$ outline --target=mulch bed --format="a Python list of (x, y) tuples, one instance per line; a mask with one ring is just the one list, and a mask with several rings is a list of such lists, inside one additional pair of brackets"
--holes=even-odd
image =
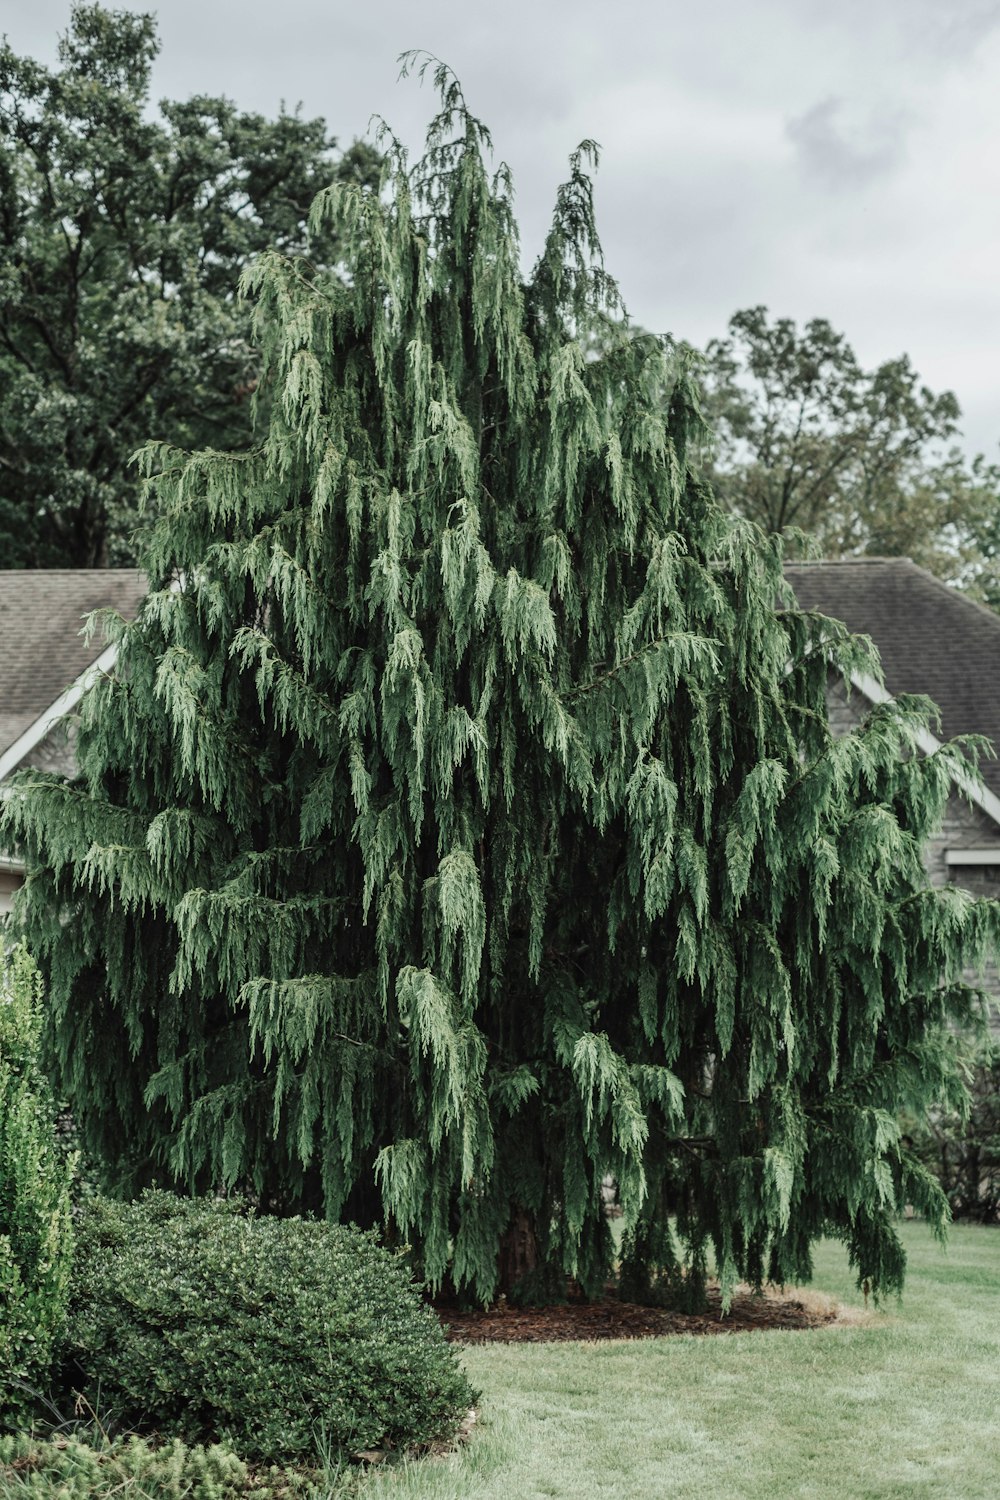
[(448, 1339), (458, 1344), (541, 1342), (579, 1340), (636, 1339), (674, 1335), (718, 1335), (763, 1330), (805, 1330), (825, 1326), (837, 1319), (837, 1307), (823, 1303), (808, 1305), (794, 1298), (740, 1292), (734, 1297), (729, 1314), (722, 1317), (718, 1290), (709, 1290), (707, 1311), (696, 1314), (687, 1314), (620, 1301), (611, 1294), (595, 1302), (572, 1301), (559, 1305), (535, 1308), (500, 1305), (486, 1310), (463, 1311), (441, 1305), (437, 1309)]

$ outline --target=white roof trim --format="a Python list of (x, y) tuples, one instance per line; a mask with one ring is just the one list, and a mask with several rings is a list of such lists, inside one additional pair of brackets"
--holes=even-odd
[[(967, 799), (987, 814), (1000, 827), (1000, 797), (983, 785), (978, 785), (972, 776), (965, 776), (960, 773), (953, 778), (959, 790)], [(872, 702), (878, 704), (889, 702), (894, 697), (873, 676), (859, 672), (851, 672), (849, 683)], [(916, 737), (919, 748), (928, 755), (942, 748), (942, 741), (927, 729), (920, 729)]]
[(944, 851), (946, 863), (950, 865), (981, 866), (1000, 865), (1000, 847), (986, 847), (948, 848)]
[(24, 873), (26, 868), (24, 862), (18, 859), (8, 856), (0, 856), (0, 875), (20, 875)]
[(117, 657), (118, 644), (114, 643), (107, 647), (43, 713), (0, 755), (0, 781), (4, 780), (45, 737), (60, 719), (75, 709), (87, 689), (99, 675), (113, 670)]

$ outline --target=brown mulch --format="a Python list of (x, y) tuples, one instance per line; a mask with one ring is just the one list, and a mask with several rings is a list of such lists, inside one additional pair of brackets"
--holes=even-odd
[(595, 1302), (572, 1301), (549, 1307), (514, 1307), (503, 1304), (485, 1310), (463, 1311), (450, 1307), (437, 1307), (447, 1338), (454, 1343), (581, 1341), (647, 1338), (674, 1335), (717, 1335), (763, 1330), (805, 1330), (826, 1326), (839, 1318), (837, 1305), (815, 1296), (804, 1300), (769, 1292), (762, 1295), (740, 1290), (734, 1297), (729, 1313), (723, 1318), (718, 1290), (709, 1290), (707, 1311), (688, 1314), (621, 1301), (611, 1294)]

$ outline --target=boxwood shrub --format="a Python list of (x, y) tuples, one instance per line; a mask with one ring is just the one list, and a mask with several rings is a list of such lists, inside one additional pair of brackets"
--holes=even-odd
[(424, 1305), (403, 1261), (361, 1231), (312, 1221), (256, 1216), (239, 1202), (180, 1198), (164, 1192), (150, 1192), (129, 1205), (96, 1198), (83, 1209), (78, 1228), (63, 1382), (130, 1428), (200, 1442), (229, 1441), (243, 1456), (266, 1461), (308, 1460), (310, 1454), (414, 1446), (452, 1434), (474, 1398), (432, 1310)]

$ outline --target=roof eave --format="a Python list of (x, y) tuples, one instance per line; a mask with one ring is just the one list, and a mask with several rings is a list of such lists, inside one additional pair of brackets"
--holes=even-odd
[(47, 735), (61, 719), (76, 708), (88, 688), (99, 675), (112, 671), (117, 659), (118, 643), (111, 643), (94, 662), (90, 663), (60, 696), (31, 723), (25, 731), (0, 754), (0, 783), (9, 776)]
[[(967, 800), (978, 807), (996, 824), (1000, 827), (1000, 798), (972, 775), (957, 773), (954, 778), (957, 788)], [(875, 678), (858, 670), (850, 673), (850, 684), (873, 703), (878, 704), (890, 702), (894, 696)], [(918, 746), (926, 754), (932, 754), (941, 749), (944, 743), (928, 729), (920, 729), (916, 736)]]

